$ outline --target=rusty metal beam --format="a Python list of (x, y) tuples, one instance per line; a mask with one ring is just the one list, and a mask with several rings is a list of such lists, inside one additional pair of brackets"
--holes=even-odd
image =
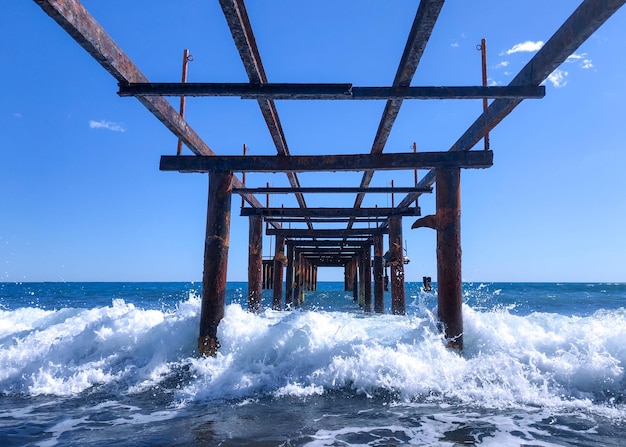
[[(404, 87), (409, 86), (422, 56), (445, 0), (421, 0), (413, 22), (393, 84), (394, 87)], [(387, 101), (371, 150), (373, 154), (382, 152), (385, 146), (403, 101), (399, 98)], [(364, 173), (361, 183), (361, 187), (368, 187), (373, 177), (374, 170), (368, 170)], [(357, 195), (354, 206), (360, 208), (365, 195), (362, 193)]]
[(327, 194), (336, 193), (341, 194), (358, 193), (362, 192), (367, 193), (387, 194), (392, 193), (432, 193), (432, 187), (427, 188), (407, 187), (371, 187), (367, 188), (355, 187), (302, 187), (298, 188), (282, 187), (270, 187), (248, 188), (233, 188), (233, 192), (240, 193), (263, 194), (289, 194), (298, 192), (307, 193), (318, 193)]
[[(108, 72), (120, 83), (149, 83), (147, 78), (100, 25), (89, 13), (78, 0), (34, 0), (42, 9), (46, 13), (54, 20)], [(137, 98), (143, 105), (195, 154), (206, 156), (215, 154), (170, 104), (166, 99), (158, 96), (144, 96)], [(241, 196), (254, 207), (262, 206), (253, 195), (245, 193)], [(238, 179), (233, 178), (233, 187), (243, 187)]]
[(286, 244), (297, 248), (300, 247), (333, 247), (356, 248), (360, 248), (366, 245), (371, 245), (373, 241), (365, 239), (367, 240), (349, 240), (345, 241), (331, 240), (287, 240)]
[(418, 210), (414, 208), (399, 210), (396, 208), (308, 208), (304, 209), (300, 208), (284, 208), (241, 208), (241, 216), (288, 217), (377, 217), (384, 217), (394, 215), (419, 215)]
[(312, 230), (308, 229), (300, 229), (270, 228), (266, 230), (266, 235), (283, 236), (287, 238), (348, 238), (356, 236), (372, 236), (378, 234), (384, 234), (389, 231), (385, 228), (364, 229), (360, 228), (354, 229), (316, 229)]
[(369, 169), (382, 170), (404, 170), (418, 168), (447, 168), (451, 167), (472, 168), (487, 168), (493, 166), (493, 151), (466, 151), (462, 152), (435, 152), (370, 154), (354, 154), (307, 156), (189, 156), (161, 156), (160, 169), (164, 171), (195, 172), (311, 172), (336, 171), (360, 171)]
[[(526, 85), (539, 85), (572, 54), (603, 24), (620, 8), (625, 4), (626, 0), (584, 0), (579, 6), (509, 84), (509, 86)], [(452, 146), (449, 151), (468, 151), (473, 147), (511, 112), (523, 100), (501, 99), (496, 99), (489, 106), (474, 122)], [(431, 187), (435, 182), (435, 171), (431, 169), (416, 186), (421, 187)], [(397, 207), (408, 207), (419, 197), (420, 193), (409, 193), (400, 203)]]
[[(254, 84), (267, 84), (268, 82), (263, 66), (260, 55), (243, 0), (220, 0), (220, 4), (233, 38), (236, 47), (239, 53), (250, 82)], [(290, 155), (289, 150), (276, 107), (272, 99), (259, 99), (258, 103), (277, 151), (279, 155)], [(295, 188), (300, 187), (296, 173), (290, 172), (287, 175), (290, 185)], [(306, 203), (304, 197), (301, 193), (296, 193), (296, 199), (300, 207), (306, 208)], [(310, 222), (308, 227), (312, 229)]]
[(369, 86), (355, 87), (350, 84), (314, 84), (282, 83), (261, 84), (241, 83), (197, 83), (139, 83), (119, 84), (118, 95), (123, 97), (132, 96), (148, 96), (239, 97), (243, 99), (302, 100), (377, 100), (400, 99), (476, 99), (499, 98), (543, 98), (545, 94), (545, 86), (415, 86), (375, 87)]

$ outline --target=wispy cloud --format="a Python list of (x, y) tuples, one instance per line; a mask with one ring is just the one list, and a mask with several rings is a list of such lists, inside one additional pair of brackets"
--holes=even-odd
[(554, 87), (559, 88), (564, 87), (567, 83), (566, 77), (568, 76), (568, 72), (558, 69), (555, 70), (555, 71), (548, 76), (547, 80), (552, 83)]
[(515, 45), (511, 48), (500, 54), (503, 55), (503, 54), (510, 55), (515, 53), (524, 52), (535, 52), (539, 50), (544, 45), (544, 41), (539, 41), (535, 42), (531, 41), (524, 41), (526, 42), (519, 43)]
[(18, 119), (21, 119), (23, 117), (22, 113), (18, 112), (15, 112), (11, 115), (14, 115), (12, 116)]
[(456, 48), (460, 46), (458, 42), (453, 42), (451, 45), (451, 47)]
[(125, 132), (126, 129), (121, 124), (112, 122), (111, 121), (103, 120), (98, 121), (90, 120), (89, 123), (89, 127), (92, 129), (96, 129), (101, 128), (106, 129), (117, 132)]
[(493, 66), (494, 69), (498, 69), (506, 67), (510, 64), (509, 63), (508, 61), (503, 61)]
[(571, 55), (566, 59), (566, 62), (570, 63), (579, 62), (579, 64), (580, 68), (585, 69), (589, 69), (594, 67), (594, 66), (591, 59), (587, 57), (587, 53), (583, 53), (579, 54), (575, 53)]

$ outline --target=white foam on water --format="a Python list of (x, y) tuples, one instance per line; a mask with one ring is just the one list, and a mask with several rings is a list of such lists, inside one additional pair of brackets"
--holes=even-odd
[(145, 310), (115, 299), (110, 306), (50, 311), (29, 308), (0, 312), (0, 392), (33, 395), (71, 396), (99, 387), (124, 396), (151, 392), (154, 387), (173, 396), (179, 407), (189, 402), (235, 399), (244, 401), (262, 396), (281, 398), (288, 396), (305, 397), (334, 392), (373, 396), (404, 402), (455, 403), (482, 408), (543, 408), (589, 412), (622, 421), (626, 418), (624, 401), (626, 349), (622, 342), (626, 335), (626, 310), (600, 311), (588, 317), (568, 317), (556, 314), (511, 315), (506, 309), (481, 312), (465, 306), (465, 348), (463, 356), (447, 349), (430, 311), (422, 309), (419, 303), (410, 303), (411, 315), (403, 316), (299, 310), (288, 312), (267, 310), (258, 315), (247, 312), (238, 304), (228, 305), (218, 333), (221, 347), (216, 358), (197, 358), (196, 347), (200, 300), (194, 295), (171, 310)]

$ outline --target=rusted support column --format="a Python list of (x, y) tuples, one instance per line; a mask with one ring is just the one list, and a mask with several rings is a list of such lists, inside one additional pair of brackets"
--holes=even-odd
[(389, 219), (389, 248), (391, 268), (391, 285), (392, 313), (395, 315), (404, 315), (406, 311), (405, 298), (404, 273), (404, 259), (402, 233), (402, 220), (401, 216), (391, 216)]
[(358, 257), (356, 256), (355, 255), (351, 261), (352, 265), (351, 269), (352, 275), (352, 285), (353, 297), (354, 301), (358, 301), (359, 293), (358, 270)]
[(365, 259), (364, 250), (358, 256), (358, 270), (359, 288), (358, 286), (359, 294), (359, 306), (364, 308), (365, 304), (365, 284), (366, 286), (365, 273), (366, 269), (364, 263)]
[(444, 326), (449, 348), (463, 349), (462, 290), (460, 219), (460, 169), (440, 169), (436, 171), (437, 243), (437, 277), (438, 299), (438, 316)]
[(292, 307), (293, 303), (293, 294), (295, 282), (294, 273), (295, 266), (294, 265), (294, 250), (293, 245), (289, 244), (287, 246), (287, 259), (286, 282), (285, 307), (288, 309)]
[(273, 297), (272, 308), (275, 310), (282, 310), (282, 299), (283, 269), (287, 259), (284, 254), (285, 238), (281, 236), (276, 236), (275, 245), (273, 287)]
[(300, 254), (298, 250), (294, 250), (294, 280), (293, 299), (293, 303), (295, 307), (299, 306), (300, 302), (300, 296), (302, 280), (302, 271), (301, 258)]
[(345, 279), (344, 283), (345, 291), (354, 291), (354, 279), (353, 264), (352, 260), (349, 260), (344, 266), (344, 273)]
[(374, 311), (377, 313), (384, 313), (384, 274), (383, 267), (384, 263), (383, 258), (384, 252), (383, 239), (382, 235), (376, 235), (374, 238), (374, 261), (373, 265), (374, 275)]
[(371, 246), (367, 244), (363, 251), (364, 285), (364, 312), (372, 312), (372, 277), (371, 254)]
[(317, 291), (317, 281), (318, 267), (319, 266), (315, 265), (313, 267), (313, 291)]
[(230, 220), (233, 173), (209, 173), (209, 186), (204, 261), (200, 323), (200, 330), (198, 342), (199, 353), (203, 356), (215, 356), (219, 345), (217, 334), (218, 325), (224, 315), (230, 226)]
[(249, 247), (248, 270), (248, 310), (256, 313), (260, 312), (262, 303), (263, 275), (262, 242), (263, 220), (257, 216), (250, 216), (249, 221)]

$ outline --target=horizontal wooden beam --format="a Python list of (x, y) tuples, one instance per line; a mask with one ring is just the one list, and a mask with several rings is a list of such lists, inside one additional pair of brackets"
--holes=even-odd
[(407, 86), (385, 87), (356, 87), (348, 83), (339, 84), (323, 83), (272, 83), (262, 84), (240, 83), (150, 83), (120, 83), (118, 95), (123, 97), (134, 96), (190, 96), (194, 97), (207, 96), (219, 97), (224, 96), (239, 97), (243, 99), (303, 100), (378, 100), (401, 99), (471, 99), (494, 98), (541, 98), (545, 96), (545, 87), (532, 85), (524, 86)]
[(425, 188), (417, 187), (331, 187), (301, 187), (297, 188), (285, 187), (266, 187), (252, 188), (241, 187), (237, 188), (233, 188), (233, 193), (264, 194), (317, 193), (329, 194), (334, 193), (383, 193), (387, 194), (392, 193), (432, 193), (432, 187)]
[(396, 208), (254, 208), (246, 207), (241, 209), (241, 216), (293, 217), (375, 217), (377, 216), (382, 217), (400, 215), (411, 216), (419, 215), (419, 209), (413, 208), (398, 209)]
[(160, 170), (165, 171), (194, 172), (198, 173), (215, 172), (309, 172), (338, 171), (389, 170), (428, 169), (460, 167), (465, 168), (487, 168), (493, 166), (493, 151), (462, 151), (460, 152), (437, 152), (358, 154), (336, 155), (293, 156), (161, 156)]
[(345, 229), (316, 229), (312, 230), (308, 229), (301, 229), (269, 228), (266, 232), (267, 235), (283, 236), (287, 238), (348, 238), (354, 236), (370, 236), (388, 233), (388, 229), (363, 229), (359, 228)]

